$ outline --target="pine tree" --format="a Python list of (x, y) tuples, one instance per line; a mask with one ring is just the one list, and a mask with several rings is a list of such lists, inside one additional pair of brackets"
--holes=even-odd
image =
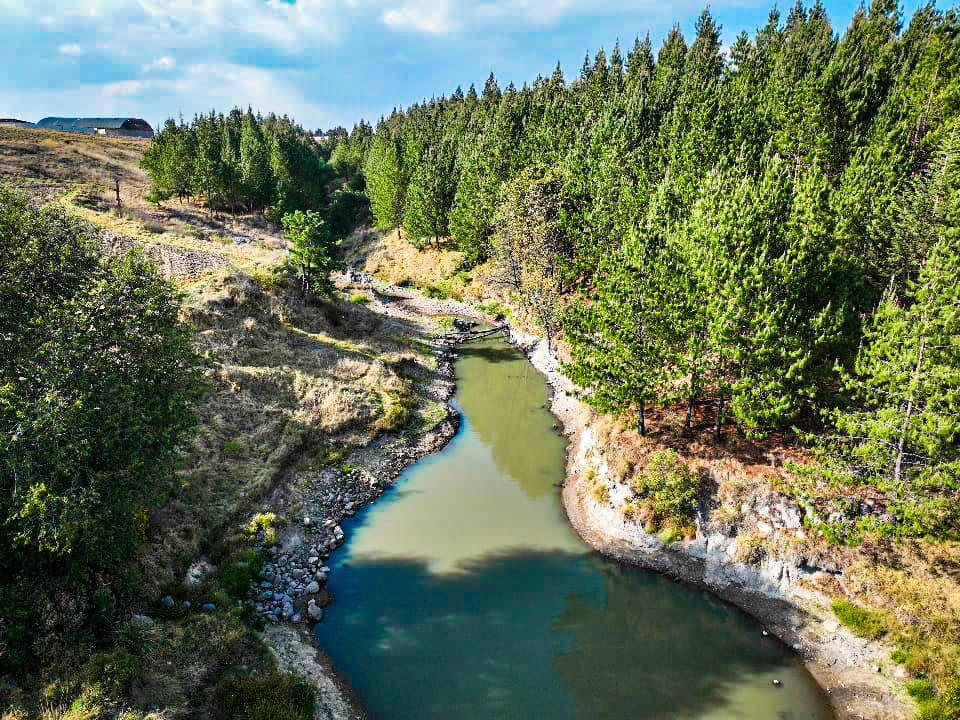
[(271, 201), (271, 187), (274, 183), (272, 179), (269, 153), (258, 123), (249, 108), (242, 120), (240, 142), (240, 178), (246, 203), (250, 209), (267, 207)]
[(398, 232), (402, 223), (407, 189), (404, 183), (404, 176), (398, 144), (393, 138), (384, 132), (375, 134), (364, 167), (367, 186), (366, 191), (371, 203), (371, 207), (378, 227), (385, 230), (397, 228)]
[(335, 252), (339, 242), (334, 240), (326, 224), (318, 212), (312, 211), (303, 212), (298, 210), (283, 216), (284, 237), (291, 245), (288, 257), (289, 264), (294, 267), (301, 280), (301, 289), (305, 295), (314, 292), (331, 293), (332, 289), (330, 273), (342, 267), (342, 263), (336, 258)]

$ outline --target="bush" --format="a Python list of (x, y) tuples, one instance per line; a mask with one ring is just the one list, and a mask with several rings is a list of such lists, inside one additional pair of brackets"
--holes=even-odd
[[(23, 670), (31, 647), (51, 654), (62, 641), (102, 633), (130, 588), (124, 573), (146, 535), (151, 512), (174, 486), (176, 453), (195, 425), (192, 407), (202, 388), (191, 330), (180, 322), (180, 292), (141, 251), (118, 257), (100, 253), (99, 244), (80, 221), (58, 208), (35, 210), (20, 196), (0, 187), (0, 387), (0, 580), (0, 666)], [(74, 603), (54, 631), (29, 637), (32, 619), (61, 604), (51, 598), (69, 586)], [(10, 598), (27, 597), (29, 606)]]
[(138, 674), (141, 667), (141, 659), (127, 650), (122, 648), (113, 651), (94, 654), (87, 662), (83, 670), (83, 677), (85, 685), (99, 694), (115, 697), (126, 691)]
[(37, 622), (35, 613), (29, 602), (14, 588), (6, 588), (0, 585), (0, 674), (7, 672), (18, 672), (26, 668), (32, 657), (32, 642), (34, 638)]
[(884, 621), (879, 614), (873, 612), (857, 606), (844, 600), (833, 601), (832, 607), (834, 614), (841, 623), (853, 631), (856, 635), (870, 639), (876, 639), (884, 635), (887, 631)]
[(276, 528), (284, 526), (285, 522), (282, 518), (278, 518), (273, 512), (267, 513), (260, 513), (254, 516), (243, 529), (252, 543), (260, 542), (265, 547), (271, 547), (276, 544), (277, 539)]
[(906, 684), (906, 690), (910, 696), (920, 703), (928, 702), (934, 700), (935, 696), (932, 684), (928, 679), (923, 678), (912, 680)]
[(220, 576), (221, 587), (234, 599), (244, 599), (250, 594), (250, 583), (258, 579), (263, 566), (264, 560), (263, 554), (255, 550), (249, 550), (233, 554), (221, 567)]
[(361, 305), (370, 302), (370, 298), (363, 294), (354, 294), (348, 301), (354, 304)]
[(218, 706), (221, 718), (227, 720), (313, 720), (316, 702), (316, 690), (306, 681), (287, 673), (271, 672), (252, 676), (230, 678), (223, 682), (218, 690)]
[(650, 455), (645, 468), (639, 475), (636, 482), (637, 493), (646, 498), (651, 516), (650, 521), (658, 528), (666, 523), (681, 526), (689, 524), (698, 506), (698, 499), (700, 491), (700, 479), (697, 473), (685, 465), (676, 452), (669, 450), (655, 451)]

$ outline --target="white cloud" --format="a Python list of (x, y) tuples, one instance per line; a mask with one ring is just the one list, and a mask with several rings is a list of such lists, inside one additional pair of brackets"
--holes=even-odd
[(108, 98), (121, 97), (135, 97), (141, 95), (146, 88), (146, 84), (140, 81), (134, 80), (111, 82), (100, 87), (100, 94), (104, 97)]
[(58, 47), (58, 51), (61, 55), (72, 56), (80, 56), (86, 53), (84, 50), (79, 44), (71, 43), (66, 44), (62, 44)]
[(413, 31), (437, 35), (448, 34), (460, 29), (461, 25), (456, 19), (457, 13), (452, 12), (452, 8), (447, 0), (415, 0), (404, 4), (399, 7), (385, 10), (382, 15), (383, 22), (391, 29), (405, 31)]
[(142, 72), (146, 73), (157, 72), (168, 72), (174, 70), (176, 67), (176, 60), (171, 56), (167, 55), (158, 58), (142, 67)]

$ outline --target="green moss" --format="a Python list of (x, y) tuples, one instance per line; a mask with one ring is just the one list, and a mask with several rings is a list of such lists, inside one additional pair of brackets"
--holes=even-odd
[(370, 302), (370, 298), (363, 294), (354, 294), (348, 301), (353, 304), (362, 305)]
[(833, 612), (840, 622), (853, 631), (856, 635), (870, 639), (875, 639), (884, 635), (888, 631), (880, 615), (843, 600), (837, 600), (832, 605)]

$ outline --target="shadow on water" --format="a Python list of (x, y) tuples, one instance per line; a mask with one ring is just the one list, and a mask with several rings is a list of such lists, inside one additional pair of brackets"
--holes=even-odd
[(469, 357), (481, 358), (487, 363), (516, 362), (519, 354), (516, 349), (508, 345), (503, 344), (497, 345), (491, 345), (489, 340), (462, 344), (456, 347), (457, 355), (464, 358)]
[[(822, 694), (786, 649), (741, 613), (705, 594), (652, 574), (611, 563), (588, 551), (565, 521), (554, 484), (564, 476), (565, 442), (545, 408), (548, 387), (519, 352), (497, 340), (460, 348), (456, 401), (465, 421), (446, 450), (414, 465), (385, 497), (343, 524), (349, 541), (333, 558), (329, 587), (336, 601), (316, 629), (318, 640), (361, 697), (374, 720), (445, 719), (658, 720), (662, 718), (700, 720), (768, 719), (827, 720), (832, 717)], [(784, 680), (780, 689), (770, 685), (774, 676)]]
[[(744, 631), (748, 623), (735, 609), (662, 578), (614, 565), (592, 555), (515, 549), (465, 564), (461, 573), (434, 574), (423, 561), (398, 559), (344, 564), (334, 573), (336, 602), (327, 621), (317, 627), (317, 637), (368, 704), (373, 718), (697, 718), (726, 703), (730, 687), (753, 675), (764, 693), (778, 694), (769, 681), (790, 662), (777, 642)], [(826, 718), (815, 710), (791, 716), (798, 718)], [(790, 717), (788, 707), (776, 714), (752, 717)]]

